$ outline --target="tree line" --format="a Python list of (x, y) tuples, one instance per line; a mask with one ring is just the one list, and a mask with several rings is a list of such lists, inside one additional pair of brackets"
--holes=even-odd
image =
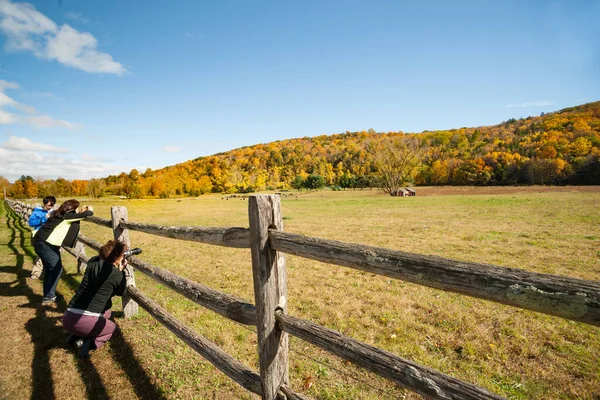
[(600, 101), (533, 117), (509, 120), (494, 126), (433, 131), (411, 134), (400, 132), (379, 133), (372, 130), (285, 140), (245, 147), (193, 160), (156, 170), (148, 169), (142, 172), (136, 170), (93, 180), (36, 180), (25, 175), (8, 187), (12, 197), (38, 197), (50, 193), (58, 196), (83, 195), (99, 196), (106, 193), (138, 198), (146, 197), (195, 196), (207, 193), (245, 193), (263, 190), (314, 189), (324, 186), (344, 189), (378, 187), (391, 194), (401, 185), (469, 185), (600, 184)]

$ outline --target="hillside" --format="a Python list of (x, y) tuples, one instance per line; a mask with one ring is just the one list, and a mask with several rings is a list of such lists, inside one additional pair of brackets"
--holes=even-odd
[[(137, 197), (149, 196), (196, 195), (212, 192), (249, 192), (268, 189), (275, 190), (296, 187), (310, 175), (322, 176), (326, 185), (343, 187), (379, 187), (381, 170), (374, 158), (374, 149), (398, 140), (414, 139), (419, 141), (423, 158), (409, 178), (418, 185), (600, 184), (600, 102), (594, 102), (535, 117), (514, 119), (492, 126), (433, 131), (411, 134), (400, 132), (378, 133), (372, 130), (286, 140), (240, 148), (206, 157), (202, 157), (158, 170), (132, 171), (115, 176), (110, 176), (94, 184), (112, 193)], [(72, 181), (72, 195), (86, 194), (89, 186), (86, 181)], [(63, 182), (59, 190), (68, 190), (67, 182)], [(40, 196), (45, 187), (40, 185)], [(51, 188), (57, 193), (56, 184)]]
[[(541, 116), (508, 121), (494, 126), (425, 132), (417, 134), (426, 153), (422, 165), (413, 176), (416, 185), (496, 185), (519, 184), (600, 184), (600, 101), (554, 112)], [(141, 191), (157, 195), (164, 192), (175, 193), (229, 192), (289, 188), (297, 176), (307, 177), (310, 173), (323, 176), (327, 185), (350, 185), (367, 186), (377, 182), (378, 171), (369, 148), (372, 143), (396, 136), (404, 136), (402, 132), (375, 133), (374, 130), (287, 140), (245, 147), (207, 157), (203, 157), (156, 171), (147, 171), (136, 179)], [(109, 185), (118, 183), (122, 176), (106, 179)]]

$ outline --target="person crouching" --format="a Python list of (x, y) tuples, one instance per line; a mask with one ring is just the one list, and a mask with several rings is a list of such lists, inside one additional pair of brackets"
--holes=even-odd
[(79, 348), (79, 358), (87, 358), (90, 350), (98, 349), (112, 337), (117, 328), (116, 324), (109, 319), (111, 315), (112, 297), (116, 295), (121, 296), (126, 292), (126, 279), (124, 273), (127, 262), (123, 255), (126, 250), (126, 246), (120, 242), (111, 240), (100, 248), (99, 255), (91, 258), (88, 262), (84, 277), (76, 293), (71, 300), (62, 319), (63, 326), (71, 335), (66, 341)]

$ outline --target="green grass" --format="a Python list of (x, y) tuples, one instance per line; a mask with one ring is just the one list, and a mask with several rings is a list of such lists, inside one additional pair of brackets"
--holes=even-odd
[[(508, 398), (592, 399), (600, 393), (600, 341), (599, 328), (340, 267), (287, 256), (289, 312), (450, 375), (484, 387)], [(575, 189), (551, 191), (522, 188), (510, 193), (486, 193), (466, 188), (445, 194), (434, 188), (421, 188), (417, 197), (393, 198), (374, 191), (313, 192), (281, 199), (285, 231), (307, 235), (419, 253), (587, 279), (599, 279), (600, 265), (600, 190), (580, 192)], [(199, 357), (142, 311), (137, 319), (121, 322), (127, 337), (157, 385), (172, 398), (229, 398), (231, 391), (239, 398), (253, 398)], [(250, 250), (230, 249), (150, 236), (130, 231), (132, 245), (144, 248), (141, 258), (180, 275), (253, 302)], [(300, 340), (291, 337), (290, 374), (293, 388), (317, 399), (384, 399), (415, 395)], [(193, 199), (141, 200), (100, 199), (92, 202), (97, 216), (108, 218), (111, 204), (127, 206), (130, 220), (166, 225), (247, 226), (247, 201), (213, 195)], [(140, 289), (190, 326), (257, 371), (256, 336), (247, 329), (198, 306), (139, 273), (135, 276)], [(108, 229), (85, 222), (81, 232), (102, 242), (112, 237)], [(314, 385), (304, 391), (303, 384), (309, 376)]]

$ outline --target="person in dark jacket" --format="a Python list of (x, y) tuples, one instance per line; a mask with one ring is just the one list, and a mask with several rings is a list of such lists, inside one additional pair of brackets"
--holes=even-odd
[(57, 302), (62, 296), (56, 296), (56, 288), (63, 269), (60, 251), (60, 246), (70, 247), (74, 247), (80, 228), (79, 223), (81, 220), (93, 215), (93, 211), (89, 205), (84, 212), (78, 213), (76, 211), (80, 203), (75, 198), (64, 202), (40, 228), (36, 232), (32, 240), (34, 249), (37, 255), (41, 258), (45, 275), (43, 285), (43, 295), (42, 304), (49, 304)]
[(92, 257), (88, 262), (84, 277), (76, 293), (71, 300), (62, 319), (63, 326), (71, 336), (67, 339), (68, 343), (76, 345), (79, 349), (79, 358), (88, 358), (90, 349), (98, 349), (113, 336), (117, 327), (115, 323), (109, 319), (111, 315), (112, 297), (116, 295), (122, 296), (126, 289), (126, 279), (124, 273), (127, 262), (123, 255), (127, 247), (123, 243), (111, 240), (99, 249), (99, 256)]

